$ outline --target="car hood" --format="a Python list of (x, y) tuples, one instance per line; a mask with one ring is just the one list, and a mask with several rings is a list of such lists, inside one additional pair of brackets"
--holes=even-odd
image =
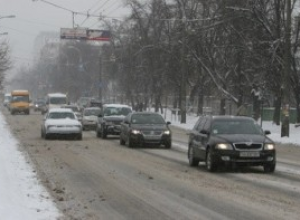
[(145, 131), (155, 131), (155, 130), (159, 131), (166, 130), (168, 129), (167, 125), (163, 124), (151, 124), (147, 125), (143, 124), (131, 124), (131, 128), (133, 129)]
[(210, 139), (214, 142), (222, 143), (220, 142), (237, 143), (242, 143), (246, 142), (257, 143), (273, 143), (273, 141), (269, 138), (263, 135), (245, 134), (224, 134), (220, 135), (212, 135)]
[(67, 118), (65, 119), (48, 119), (45, 121), (45, 125), (47, 126), (52, 125), (73, 125), (78, 126), (76, 125), (81, 125), (81, 124), (78, 120), (74, 119)]
[(85, 120), (96, 121), (98, 120), (98, 117), (93, 115), (89, 115), (91, 116), (83, 116), (84, 121)]
[(104, 120), (110, 122), (119, 122), (124, 121), (122, 120), (126, 117), (122, 115), (112, 115), (110, 116), (104, 116)]

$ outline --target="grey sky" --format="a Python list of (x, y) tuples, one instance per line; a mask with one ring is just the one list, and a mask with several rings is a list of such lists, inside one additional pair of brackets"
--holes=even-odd
[[(33, 43), (38, 34), (42, 31), (59, 31), (61, 27), (72, 28), (72, 12), (70, 11), (85, 13), (90, 12), (90, 14), (101, 14), (106, 17), (120, 19), (130, 10), (124, 8), (122, 0), (45, 0), (69, 10), (69, 11), (58, 8), (46, 3), (41, 0), (0, 0), (0, 29), (0, 33), (8, 32), (8, 36), (0, 36), (0, 40), (8, 39), (12, 51), (11, 56), (16, 67), (24, 64), (26, 65), (31, 63), (33, 56)], [(101, 23), (97, 22), (97, 18), (92, 18), (86, 19), (86, 16), (77, 14), (79, 15), (75, 15), (75, 25), (78, 25), (89, 28), (97, 29)], [(1, 18), (1, 17), (14, 14), (16, 18)]]

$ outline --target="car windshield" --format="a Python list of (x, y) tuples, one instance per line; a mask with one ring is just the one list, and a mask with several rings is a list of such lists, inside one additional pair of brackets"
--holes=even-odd
[(50, 100), (50, 104), (66, 104), (67, 103), (67, 99), (64, 97), (51, 97)]
[(11, 102), (29, 102), (29, 96), (12, 96), (12, 98)]
[(98, 116), (100, 113), (100, 109), (85, 109), (84, 114), (84, 116)]
[(213, 122), (211, 129), (211, 133), (215, 135), (220, 134), (263, 134), (262, 130), (259, 125), (254, 123), (253, 121), (247, 120), (217, 120)]
[(127, 116), (130, 112), (131, 114), (131, 109), (126, 107), (106, 107), (104, 110), (104, 116), (119, 115)]
[(132, 116), (131, 120), (132, 124), (164, 124), (166, 123), (162, 117), (162, 116), (155, 114), (136, 114)]
[(50, 114), (49, 112), (48, 118), (53, 119), (67, 119), (65, 118), (75, 119), (75, 115), (73, 113), (69, 112), (51, 112)]

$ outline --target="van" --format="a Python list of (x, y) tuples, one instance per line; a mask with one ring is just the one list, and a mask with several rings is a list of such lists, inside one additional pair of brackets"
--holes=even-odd
[(13, 115), (17, 113), (23, 113), (29, 115), (30, 113), (30, 104), (29, 91), (27, 90), (13, 90), (11, 93), (11, 100), (9, 105), (10, 113)]
[(63, 93), (48, 93), (46, 99), (46, 111), (47, 111), (52, 108), (59, 108), (63, 106), (68, 104), (68, 102), (67, 95)]

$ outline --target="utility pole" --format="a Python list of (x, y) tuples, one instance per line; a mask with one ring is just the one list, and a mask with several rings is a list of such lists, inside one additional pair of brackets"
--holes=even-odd
[(103, 84), (102, 79), (103, 78), (102, 76), (103, 72), (102, 74), (103, 68), (102, 56), (100, 53), (99, 60), (99, 84), (98, 82), (99, 90), (99, 99), (102, 104), (103, 92), (102, 88)]
[(182, 123), (186, 123), (186, 98), (186, 93), (187, 69), (187, 52), (188, 54), (187, 47), (187, 19), (186, 15), (185, 10), (186, 5), (184, 4), (181, 6), (183, 7), (181, 13), (182, 13), (181, 18), (183, 18), (182, 21), (183, 36), (182, 37), (182, 52), (181, 56), (182, 60), (181, 67), (181, 74), (180, 93), (180, 122)]
[(285, 36), (284, 65), (283, 85), (282, 89), (283, 89), (282, 114), (282, 116), (281, 137), (285, 136), (289, 137), (289, 125), (290, 121), (289, 117), (290, 107), (289, 103), (290, 103), (289, 97), (290, 91), (290, 81), (291, 59), (291, 0), (287, 0), (286, 3), (286, 13), (285, 32)]

